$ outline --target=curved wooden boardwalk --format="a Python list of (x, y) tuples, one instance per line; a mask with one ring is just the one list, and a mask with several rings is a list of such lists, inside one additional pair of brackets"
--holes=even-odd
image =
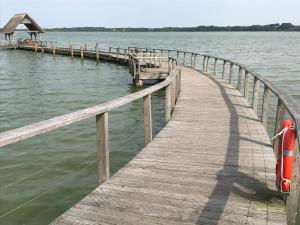
[(183, 224), (286, 224), (286, 219), (284, 202), (275, 190), (274, 172), (275, 162), (274, 154), (266, 131), (254, 112), (238, 91), (226, 82), (221, 80), (217, 81), (192, 69), (183, 67), (181, 92), (171, 120), (152, 141), (134, 159), (107, 181), (53, 222), (55, 224)]

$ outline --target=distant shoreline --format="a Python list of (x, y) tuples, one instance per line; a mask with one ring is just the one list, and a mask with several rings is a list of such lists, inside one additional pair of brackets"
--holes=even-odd
[(290, 23), (281, 23), (283, 24), (275, 23), (277, 24), (262, 25), (240, 26), (208, 26), (186, 27), (173, 27), (151, 28), (130, 28), (132, 27), (124, 28), (117, 28), (95, 27), (83, 27), (61, 28), (46, 28), (45, 31), (50, 32), (108, 32), (279, 32), (286, 31), (300, 31), (300, 26), (297, 26)]

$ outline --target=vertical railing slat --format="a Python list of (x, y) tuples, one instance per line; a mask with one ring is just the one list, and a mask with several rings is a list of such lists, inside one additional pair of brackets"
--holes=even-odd
[(97, 149), (99, 160), (98, 167), (99, 183), (101, 184), (107, 180), (110, 176), (109, 155), (109, 143), (108, 122), (108, 112), (106, 112), (96, 116), (96, 133)]
[(151, 100), (151, 94), (150, 94), (144, 97), (144, 127), (145, 141), (145, 145), (146, 145), (152, 141), (152, 117)]

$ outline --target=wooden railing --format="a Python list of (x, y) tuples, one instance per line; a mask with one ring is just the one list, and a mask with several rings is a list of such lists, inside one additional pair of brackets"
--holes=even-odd
[(152, 118), (151, 95), (156, 92), (165, 88), (165, 102), (166, 113), (165, 117), (167, 122), (169, 121), (180, 91), (180, 84), (181, 70), (177, 67), (173, 67), (170, 74), (166, 80), (148, 88), (126, 96), (98, 105), (68, 114), (60, 116), (16, 129), (0, 133), (0, 147), (3, 147), (50, 131), (62, 127), (93, 117), (96, 117), (97, 147), (99, 158), (99, 183), (102, 183), (110, 177), (109, 168), (109, 151), (108, 134), (109, 136), (108, 127), (108, 113), (112, 110), (130, 103), (139, 99), (143, 98), (144, 102), (144, 119), (145, 145), (152, 141)]

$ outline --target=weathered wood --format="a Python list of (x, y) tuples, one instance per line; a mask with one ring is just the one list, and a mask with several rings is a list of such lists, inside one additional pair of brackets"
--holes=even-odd
[(234, 64), (232, 63), (230, 63), (230, 72), (229, 83), (232, 84), (234, 77)]
[(171, 94), (171, 85), (167, 85), (169, 86), (166, 86), (165, 91), (165, 109), (166, 113), (165, 118), (167, 124), (170, 121), (171, 117), (172, 109)]
[(96, 130), (97, 136), (96, 134), (97, 140), (97, 148), (99, 159), (98, 169), (99, 179), (99, 184), (101, 184), (105, 182), (110, 176), (109, 155), (109, 146), (108, 115), (108, 111), (103, 113), (96, 116)]
[[(281, 99), (278, 99), (276, 115), (276, 119), (274, 131), (274, 136), (278, 133), (280, 132), (282, 125), (283, 119), (284, 121), (285, 111), (285, 107)], [(274, 140), (274, 150), (276, 155), (277, 155), (278, 143), (278, 138)]]
[(99, 62), (99, 42), (97, 42), (95, 47), (96, 61)]
[(34, 46), (35, 47), (35, 51), (37, 54), (38, 50), (38, 47), (36, 42)]
[(145, 145), (149, 144), (152, 140), (152, 117), (151, 100), (151, 94), (144, 97), (144, 127), (145, 141)]
[(204, 56), (203, 63), (203, 70), (202, 68), (203, 72), (206, 72), (206, 58), (208, 57)]
[(215, 57), (214, 66), (214, 76), (216, 76), (217, 63), (218, 59), (216, 58)]
[(249, 92), (248, 94), (249, 90), (248, 92), (249, 86), (249, 72), (247, 71), (245, 71), (244, 84), (244, 97), (247, 101), (248, 100), (248, 96)]
[(258, 103), (259, 87), (259, 81), (255, 76), (254, 78), (253, 91), (252, 106), (253, 109), (256, 114), (257, 112)]
[(224, 59), (223, 63), (223, 67), (222, 78), (224, 80), (226, 77), (226, 62)]
[(73, 59), (74, 56), (74, 51), (72, 43), (70, 46), (70, 54)]
[(184, 52), (184, 54), (183, 65), (185, 65), (186, 59), (186, 52)]
[(82, 61), (84, 58), (84, 53), (83, 48), (84, 47), (80, 46), (80, 57)]
[(177, 54), (176, 59), (178, 63), (179, 60), (179, 51), (177, 51)]
[(56, 53), (56, 49), (55, 45), (53, 45), (52, 50), (53, 55), (54, 57)]
[(240, 91), (241, 91), (241, 87), (242, 79), (243, 68), (240, 66), (239, 65), (238, 79), (237, 89)]
[(209, 70), (209, 63), (210, 57), (208, 56), (206, 60), (206, 68), (205, 72), (207, 73), (211, 72)]
[(263, 124), (265, 128), (267, 128), (269, 112), (269, 101), (270, 89), (266, 86), (264, 86), (263, 102), (262, 109), (262, 114), (261, 118), (262, 124)]

